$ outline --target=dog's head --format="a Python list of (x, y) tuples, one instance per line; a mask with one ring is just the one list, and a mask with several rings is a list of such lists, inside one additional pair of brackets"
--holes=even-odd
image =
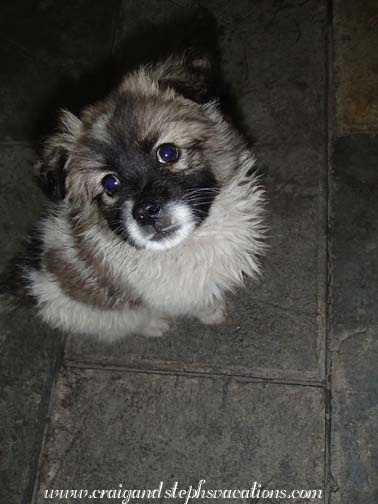
[(186, 56), (172, 57), (156, 65), (144, 66), (126, 76), (120, 86), (105, 100), (84, 110), (80, 119), (67, 112), (62, 114), (59, 130), (47, 143), (41, 165), (44, 170), (63, 170), (65, 177), (65, 198), (80, 206), (99, 212), (113, 231), (136, 247), (162, 250), (177, 245), (187, 238), (208, 216), (212, 204), (223, 184), (235, 173), (242, 139), (223, 117), (212, 86), (210, 65), (207, 59)]

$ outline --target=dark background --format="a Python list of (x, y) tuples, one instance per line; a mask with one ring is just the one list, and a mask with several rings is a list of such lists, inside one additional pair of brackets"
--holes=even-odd
[(377, 273), (378, 269), (377, 191), (378, 129), (378, 8), (375, 0), (234, 0), (169, 0), (49, 1), (4, 0), (0, 5), (0, 215), (1, 269), (15, 254), (46, 201), (33, 180), (32, 170), (40, 140), (52, 131), (60, 106), (75, 112), (105, 95), (127, 70), (177, 49), (191, 47), (214, 54), (226, 85), (221, 86), (227, 105), (252, 140), (269, 199), (270, 250), (264, 262), (264, 276), (259, 282), (247, 282), (246, 289), (230, 299), (231, 322), (223, 328), (209, 328), (190, 321), (179, 321), (168, 336), (157, 341), (131, 336), (113, 347), (60, 335), (41, 325), (28, 308), (0, 317), (0, 501), (8, 504), (42, 502), (45, 488), (115, 488), (122, 482), (125, 488), (147, 488), (179, 480), (183, 489), (205, 477), (209, 488), (247, 488), (256, 480), (266, 488), (322, 488), (325, 502), (367, 504), (378, 501)]

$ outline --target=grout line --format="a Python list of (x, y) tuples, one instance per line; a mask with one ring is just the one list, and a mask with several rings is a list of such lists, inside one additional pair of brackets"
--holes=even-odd
[(93, 362), (77, 361), (66, 359), (64, 365), (66, 368), (76, 368), (90, 370), (100, 370), (110, 372), (118, 371), (119, 372), (160, 375), (208, 378), (233, 378), (237, 380), (242, 380), (247, 382), (298, 386), (324, 389), (325, 385), (323, 382), (315, 380), (300, 380), (281, 378), (267, 378), (251, 374), (243, 373), (239, 373), (210, 371), (170, 369), (147, 367), (149, 368), (140, 367), (129, 365), (113, 365), (97, 363)]
[(328, 0), (328, 11), (329, 21), (327, 37), (327, 119), (327, 144), (328, 178), (327, 213), (328, 226), (327, 261), (328, 268), (327, 291), (326, 332), (325, 365), (325, 433), (324, 456), (324, 473), (325, 495), (325, 504), (330, 504), (334, 481), (332, 475), (332, 468), (331, 464), (332, 456), (331, 450), (332, 418), (332, 358), (331, 349), (332, 327), (332, 287), (333, 283), (332, 274), (332, 217), (333, 191), (332, 193), (333, 157), (333, 145), (336, 134), (335, 115), (335, 97), (334, 74), (335, 51), (334, 42), (334, 0)]
[(37, 501), (37, 497), (40, 475), (44, 452), (46, 447), (50, 420), (55, 405), (56, 389), (58, 380), (60, 376), (60, 372), (63, 366), (64, 356), (64, 350), (67, 337), (63, 336), (61, 342), (61, 346), (60, 351), (56, 359), (54, 367), (51, 372), (51, 378), (47, 411), (45, 417), (44, 427), (40, 445), (39, 455), (37, 459), (37, 465), (34, 474), (31, 498), (24, 504), (35, 504)]
[(323, 93), (324, 99), (322, 109), (322, 113), (324, 133), (321, 149), (322, 153), (321, 162), (319, 168), (318, 201), (318, 210), (319, 220), (317, 234), (317, 312), (317, 351), (319, 356), (318, 365), (319, 378), (325, 383), (327, 372), (327, 342), (328, 278), (329, 274), (328, 261), (328, 247), (329, 225), (328, 221), (329, 205), (328, 201), (329, 193), (329, 150), (328, 146), (329, 134), (329, 89), (330, 83), (329, 54), (329, 40), (330, 36), (329, 27), (332, 22), (331, 15), (331, 10), (329, 6), (331, 0), (326, 0), (325, 5), (327, 7), (326, 18), (326, 27), (322, 40), (323, 54), (324, 58), (323, 63), (324, 80), (323, 89)]

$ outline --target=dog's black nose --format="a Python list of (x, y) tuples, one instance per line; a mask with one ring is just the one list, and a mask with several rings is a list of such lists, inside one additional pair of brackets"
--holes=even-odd
[(132, 213), (134, 219), (138, 221), (142, 225), (151, 225), (160, 217), (161, 213), (161, 207), (159, 203), (155, 201), (150, 201), (144, 202), (138, 204), (134, 206)]

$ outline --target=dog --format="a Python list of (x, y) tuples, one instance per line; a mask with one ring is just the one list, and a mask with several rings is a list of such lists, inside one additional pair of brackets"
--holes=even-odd
[(116, 89), (105, 99), (84, 109), (79, 118), (66, 110), (62, 112), (56, 132), (46, 141), (37, 168), (41, 177), (63, 176), (62, 197), (50, 205), (46, 214), (37, 225), (25, 258), (19, 265), (20, 280), (28, 297), (33, 300), (42, 319), (53, 327), (70, 333), (92, 335), (109, 342), (129, 334), (159, 337), (168, 330), (170, 318), (185, 316), (195, 317), (206, 324), (221, 324), (226, 318), (225, 294), (242, 285), (244, 276), (254, 277), (260, 273), (260, 259), (265, 247), (264, 190), (255, 171), (255, 158), (245, 138), (223, 112), (211, 80), (211, 64), (207, 58), (186, 54), (169, 57), (155, 64), (144, 65), (127, 74)]

